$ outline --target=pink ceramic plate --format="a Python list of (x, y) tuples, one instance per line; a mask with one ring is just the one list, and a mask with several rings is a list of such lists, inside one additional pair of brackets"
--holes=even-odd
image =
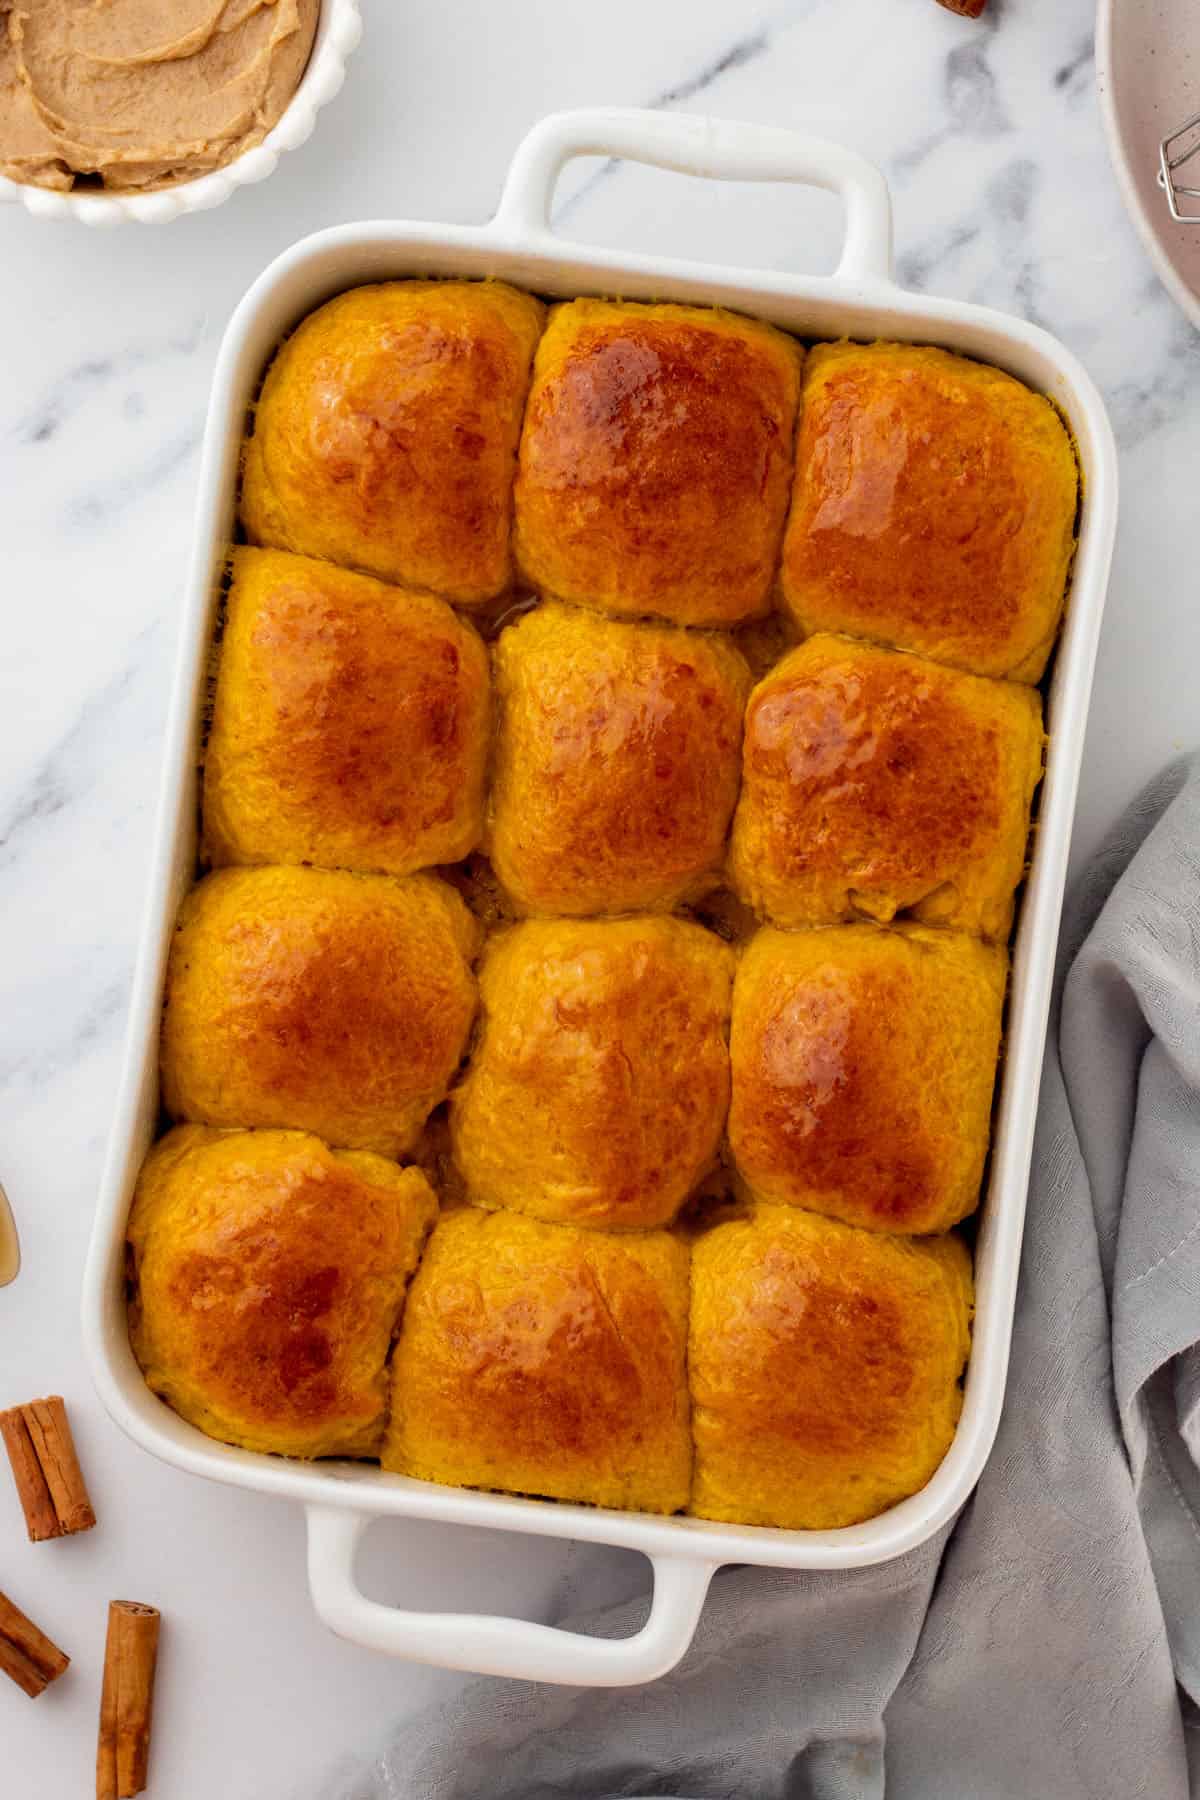
[[(1184, 225), (1171, 219), (1166, 196), (1157, 181), (1160, 142), (1200, 110), (1200, 11), (1195, 0), (1099, 0), (1096, 46), (1098, 85), (1112, 159), (1124, 200), (1162, 282), (1196, 325), (1200, 328), (1200, 224)], [(1200, 178), (1199, 158), (1191, 170)]]

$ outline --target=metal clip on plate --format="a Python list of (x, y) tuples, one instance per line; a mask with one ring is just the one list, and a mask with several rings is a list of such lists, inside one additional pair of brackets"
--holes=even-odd
[[(1158, 183), (1165, 190), (1172, 219), (1185, 224), (1200, 224), (1200, 186), (1185, 186), (1176, 174), (1200, 154), (1200, 112), (1160, 142)], [(1200, 162), (1196, 169), (1196, 178), (1200, 181)]]

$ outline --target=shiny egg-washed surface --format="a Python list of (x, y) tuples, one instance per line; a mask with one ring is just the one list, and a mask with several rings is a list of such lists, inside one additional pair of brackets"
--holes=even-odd
[(695, 1244), (688, 1355), (695, 1465), (691, 1510), (701, 1517), (818, 1530), (866, 1519), (922, 1487), (949, 1448), (961, 1406), (958, 1377), (968, 1353), (972, 1286), (969, 1254), (954, 1236), (912, 1239), (861, 1231), (792, 1207), (762, 1206), (750, 1216), (717, 1224)]
[(375, 1151), (392, 1157), (411, 1151), (432, 1109), (444, 1099), (464, 1050), (475, 1012), (476, 988), (471, 966), (482, 934), (476, 921), (453, 888), (427, 874), (398, 879), (305, 867), (218, 870), (192, 889), (181, 911), (168, 964), (161, 1059), (164, 1106), (171, 1116), (219, 1126), (287, 1126), (312, 1131), (333, 1146)]
[(1040, 697), (1030, 687), (984, 680), (911, 656), (824, 634), (810, 639), (784, 657), (753, 691), (746, 713), (741, 796), (733, 823), (729, 867), (737, 894), (775, 924), (791, 927), (821, 926), (863, 917), (886, 923), (899, 914), (1004, 942), (1011, 928), (1015, 892), (1024, 870), (1032, 798), (1042, 773), (1044, 744)]
[(787, 503), (802, 352), (795, 340), (760, 322), (704, 308), (579, 300), (554, 308), (537, 353), (521, 443), (515, 501), (515, 548), (520, 571), (533, 589), (621, 615), (651, 614), (689, 625), (728, 625), (767, 610)]
[(986, 675), (1036, 682), (1042, 676), (1057, 632), (1074, 545), (1078, 474), (1069, 434), (1051, 403), (1000, 371), (933, 348), (842, 343), (815, 347), (807, 360), (793, 495), (781, 567), (782, 600), (804, 632), (839, 631), (882, 641)]
[(810, 931), (761, 930), (740, 959), (733, 997), (729, 1142), (737, 1174), (747, 1190), (760, 1199), (802, 1207), (877, 1231), (924, 1233), (946, 1230), (975, 1208), (986, 1155), (1008, 965), (1006, 951), (959, 934), (910, 925), (884, 930), (869, 924)]
[(268, 370), (245, 453), (241, 514), (250, 542), (318, 557), (469, 605), (491, 599), (511, 584), (509, 543), (514, 462), (534, 349), (545, 311), (537, 300), (499, 282), (394, 282), (352, 289), (309, 315), (281, 348)]
[(382, 1456), (383, 1467), (420, 1478), (670, 1514), (688, 1503), (691, 1459), (685, 1365), (688, 1307), (688, 1247), (665, 1231), (616, 1236), (548, 1225), (513, 1214), (465, 1209), (444, 1214), (429, 1245), (407, 1304), (392, 1367), (392, 1412)]
[(668, 1225), (716, 1160), (729, 1099), (728, 1025), (734, 953), (702, 927), (671, 918), (651, 917), (604, 921), (528, 921), (493, 937), (481, 966), (481, 1027), (467, 1073), (451, 1099), (451, 1140), (470, 1197), (481, 1205), (511, 1208), (553, 1221), (608, 1228)]
[(493, 651), (498, 727), (491, 781), (488, 848), (499, 879), (522, 912), (591, 915), (672, 906), (718, 874), (738, 786), (743, 709), (750, 686), (749, 668), (727, 640), (667, 627), (625, 624), (548, 601), (503, 631)]
[(480, 836), (489, 727), (490, 684), (486, 649), (471, 625), (434, 596), (401, 589), (304, 557), (242, 547), (234, 550), (217, 689), (205, 762), (204, 835), (207, 857), (215, 864), (302, 863), (402, 874), (464, 857)]
[(386, 1406), (385, 1367), (397, 1314), (438, 1206), (424, 1174), (366, 1152), (333, 1152), (315, 1138), (296, 1131), (218, 1132), (196, 1124), (177, 1127), (153, 1147), (138, 1180), (128, 1230), (135, 1290), (130, 1312), (131, 1342), (150, 1386), (201, 1431), (249, 1449), (301, 1457), (377, 1454)]

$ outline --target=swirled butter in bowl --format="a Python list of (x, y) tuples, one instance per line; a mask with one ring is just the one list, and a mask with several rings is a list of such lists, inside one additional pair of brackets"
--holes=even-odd
[(296, 147), (310, 135), (318, 108), (339, 91), (346, 59), (361, 34), (358, 0), (111, 0), (100, 8), (85, 0), (0, 0), (0, 198), (20, 200), (31, 213), (106, 225), (130, 218), (154, 223), (222, 203), (237, 187), (269, 176), (283, 150)]

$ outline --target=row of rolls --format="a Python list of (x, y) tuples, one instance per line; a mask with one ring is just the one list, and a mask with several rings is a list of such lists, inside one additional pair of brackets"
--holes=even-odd
[(128, 1232), (138, 1278), (130, 1308), (132, 1342), (150, 1385), (185, 1418), (216, 1439), (289, 1457), (378, 1457), (385, 1469), (419, 1479), (644, 1511), (795, 1528), (836, 1527), (869, 1517), (920, 1488), (944, 1457), (959, 1413), (958, 1379), (969, 1349), (970, 1255), (953, 1234), (916, 1239), (861, 1231), (786, 1205), (739, 1209), (699, 1230), (593, 1231), (465, 1204), (441, 1209), (425, 1173), (366, 1152), (336, 1151), (304, 1132), (180, 1126), (158, 1141), (140, 1178)]
[(282, 1455), (375, 1457), (406, 1476), (614, 1506), (789, 1527), (836, 1527), (869, 1517), (924, 1485), (954, 1436), (972, 1307), (970, 1256), (951, 1228), (978, 1204), (1001, 1036), (1010, 927), (1044, 750), (1038, 680), (1057, 631), (1073, 541), (1077, 475), (1067, 431), (1050, 404), (999, 372), (938, 351), (891, 345), (802, 347), (768, 325), (700, 308), (576, 301), (551, 308), (500, 283), (412, 282), (352, 290), (301, 322), (269, 367), (248, 439), (203, 776), (203, 878), (185, 900), (170, 952), (162, 1032), (162, 1094), (172, 1126), (147, 1157), (129, 1220), (131, 1341), (151, 1387), (210, 1436)]
[(805, 350), (795, 338), (762, 322), (710, 308), (580, 299), (551, 306), (500, 282), (402, 281), (353, 289), (316, 310), (286, 340), (266, 374), (245, 453), (241, 516), (249, 542), (303, 554), (437, 594), (468, 609), (521, 587), (622, 616), (652, 615), (695, 627), (731, 627), (768, 610), (774, 596), (804, 634), (833, 630), (878, 640), (985, 675), (1039, 681), (1056, 635), (1073, 548), (1078, 478), (1069, 431), (1051, 403), (1002, 371), (933, 347), (836, 342)]
[(1041, 774), (1044, 744), (1040, 693), (1026, 685), (998, 682), (842, 636), (820, 633), (785, 651), (755, 685), (745, 654), (726, 637), (647, 622), (618, 621), (550, 599), (516, 614), (491, 645), (443, 601), (282, 552), (235, 547), (204, 776), (204, 850), (213, 866), (297, 862), (398, 875), (459, 862), (483, 845), (509, 910), (522, 915), (608, 916), (694, 904), (721, 881), (754, 913), (782, 927), (814, 927), (862, 917), (885, 923), (898, 914), (1005, 942), (1025, 861), (1032, 798)]

